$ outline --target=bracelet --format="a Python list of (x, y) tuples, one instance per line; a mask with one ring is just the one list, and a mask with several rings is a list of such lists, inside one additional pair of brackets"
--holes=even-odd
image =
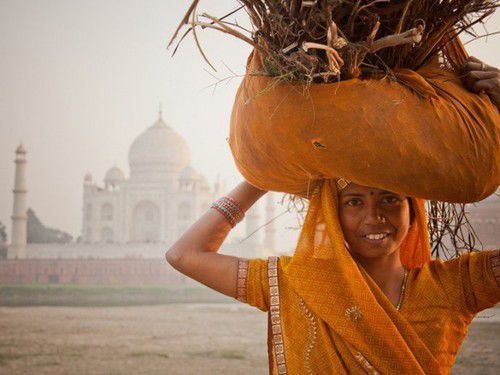
[(235, 201), (228, 197), (224, 197), (215, 202), (215, 203), (220, 206), (221, 206), (230, 212), (230, 214), (234, 217), (235, 221), (239, 222), (243, 218), (244, 214), (242, 209), (241, 208), (238, 203), (235, 202)]
[(239, 204), (233, 199), (227, 196), (225, 196), (212, 203), (211, 207), (223, 215), (233, 228), (237, 224), (242, 221), (244, 217), (244, 213)]
[(223, 215), (233, 228), (235, 227), (237, 223), (233, 216), (224, 208), (219, 206), (215, 203), (213, 203), (213, 205), (211, 207)]

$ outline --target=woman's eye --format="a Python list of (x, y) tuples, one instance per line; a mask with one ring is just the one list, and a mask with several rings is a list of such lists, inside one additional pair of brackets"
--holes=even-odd
[(351, 199), (347, 201), (346, 200), (346, 205), (351, 206), (355, 206), (359, 204), (360, 202), (360, 200), (358, 199)]
[(391, 203), (395, 203), (400, 201), (399, 198), (392, 196), (393, 197), (388, 197), (384, 198), (384, 202)]

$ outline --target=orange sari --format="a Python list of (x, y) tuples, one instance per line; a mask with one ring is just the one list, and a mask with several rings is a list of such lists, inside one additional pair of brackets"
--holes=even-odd
[(362, 267), (357, 264), (346, 248), (338, 218), (336, 185), (329, 180), (325, 180), (311, 198), (307, 216), (293, 257), (242, 260), (247, 268), (245, 297), (247, 303), (269, 313), (269, 348), (270, 374), (326, 374), (334, 373), (373, 374), (448, 374), (468, 327), (477, 312), (495, 305), (500, 299), (500, 256), (498, 250), (470, 253), (446, 262), (430, 259), (430, 251), (423, 200), (414, 198), (415, 220), (400, 250), (401, 261), (409, 271), (401, 307), (399, 311)]

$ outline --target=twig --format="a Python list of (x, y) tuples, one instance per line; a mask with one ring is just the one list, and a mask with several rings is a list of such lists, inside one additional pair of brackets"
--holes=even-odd
[(196, 31), (196, 6), (195, 6), (192, 13), (192, 17), (191, 22), (193, 35), (196, 45), (202, 56), (209, 66), (215, 71), (217, 71), (213, 65), (210, 62), (206, 56), (199, 42)]
[(167, 50), (176, 38), (180, 29), (185, 25), (189, 23), (190, 16), (193, 11), (197, 6), (199, 2), (199, 0), (194, 0), (193, 2), (188, 9), (181, 22), (176, 29), (174, 33), (167, 46)]
[(494, 35), (500, 34), (500, 31), (495, 31), (497, 32), (494, 32), (479, 36), (477, 36), (474, 38), (462, 44), (464, 45), (464, 46), (479, 39), (487, 37)]
[(372, 45), (368, 47), (369, 53), (374, 53), (384, 48), (393, 47), (405, 44), (419, 43), (422, 39), (424, 29), (424, 25), (420, 25), (415, 28), (410, 29), (403, 33), (399, 34), (390, 35), (379, 39), (374, 41)]

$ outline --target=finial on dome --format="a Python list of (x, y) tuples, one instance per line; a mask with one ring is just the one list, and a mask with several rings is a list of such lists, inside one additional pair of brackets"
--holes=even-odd
[(160, 102), (159, 105), (159, 120), (162, 120), (162, 102)]
[(27, 153), (25, 148), (22, 142), (22, 140), (19, 145), (16, 149), (16, 154), (25, 154)]

